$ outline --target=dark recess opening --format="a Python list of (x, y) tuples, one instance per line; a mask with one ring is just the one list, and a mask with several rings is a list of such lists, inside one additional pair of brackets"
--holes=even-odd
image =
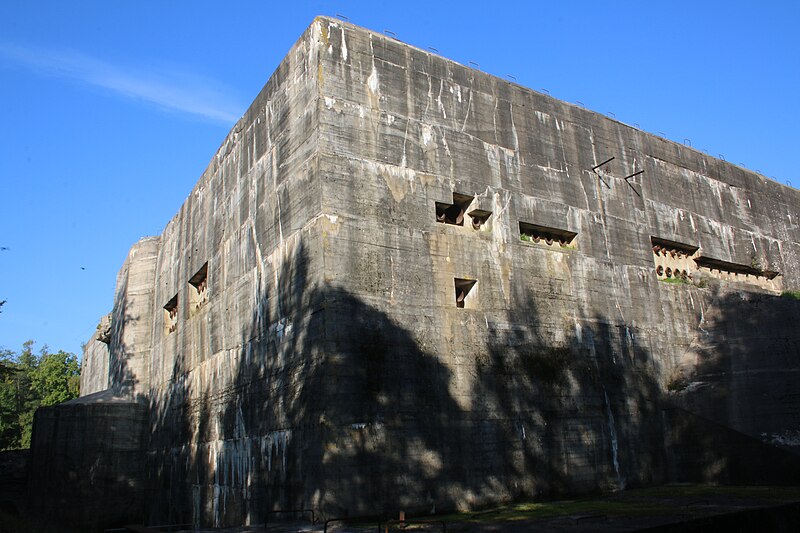
[(177, 327), (178, 301), (178, 294), (172, 297), (164, 307), (165, 334), (169, 334), (175, 331)]
[(436, 209), (436, 220), (440, 223), (463, 226), (463, 223), (466, 209), (473, 202), (473, 197), (457, 193), (453, 193), (453, 203), (449, 204), (438, 202), (435, 203)]
[(476, 209), (468, 213), (472, 220), (472, 225), (473, 229), (477, 230), (481, 228), (488, 220), (492, 213), (491, 211)]
[(577, 233), (566, 230), (523, 222), (519, 222), (520, 239), (524, 241), (537, 243), (544, 241), (545, 244), (550, 245), (556, 242), (563, 246), (571, 244), (577, 235)]
[(478, 280), (473, 280), (454, 278), (455, 294), (456, 306), (459, 308), (464, 308), (466, 298)]
[(191, 287), (189, 291), (190, 316), (196, 313), (208, 300), (208, 285), (207, 280), (208, 264), (207, 262), (190, 278), (189, 283)]
[(651, 243), (653, 247), (653, 252), (657, 255), (665, 255), (670, 254), (673, 258), (677, 255), (682, 255), (691, 256), (700, 248), (697, 246), (678, 242), (651, 236)]
[(746, 265), (734, 263), (708, 257), (702, 256), (694, 259), (695, 263), (700, 267), (708, 268), (710, 270), (716, 270), (736, 275), (740, 274), (745, 275), (751, 275), (757, 277), (764, 277), (771, 280), (778, 276), (780, 272), (774, 271), (764, 270), (755, 266)]

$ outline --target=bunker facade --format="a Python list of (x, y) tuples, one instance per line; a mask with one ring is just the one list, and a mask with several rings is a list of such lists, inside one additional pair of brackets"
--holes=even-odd
[[(736, 480), (735, 450), (715, 445), (723, 440), (789, 460), (800, 450), (800, 334), (797, 327), (800, 303), (779, 294), (800, 287), (800, 192), (719, 159), (342, 21), (320, 17), (306, 30), (224, 142), (184, 204), (160, 235), (135, 244), (118, 277), (113, 313), (101, 322), (84, 355), (82, 398), (36, 420), (33, 478), (49, 468), (44, 437), (59, 412), (98, 404), (131, 405), (142, 436), (118, 446), (141, 449), (125, 463), (126, 487), (134, 514), (146, 522), (220, 526), (258, 523), (276, 509), (314, 508), (327, 515), (462, 508), (519, 497), (542, 497), (685, 480)], [(99, 460), (79, 455), (83, 439), (103, 439), (99, 433), (74, 437), (74, 466)], [(694, 431), (697, 454), (680, 447), (688, 426)], [(85, 474), (88, 487), (112, 482)], [(113, 439), (102, 454), (117, 454)]]

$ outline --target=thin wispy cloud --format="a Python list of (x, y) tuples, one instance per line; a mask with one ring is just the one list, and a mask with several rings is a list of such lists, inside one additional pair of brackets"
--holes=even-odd
[(231, 91), (218, 82), (187, 72), (176, 69), (140, 68), (117, 65), (74, 51), (62, 49), (39, 49), (0, 44), (0, 56), (3, 60), (25, 68), (40, 75), (68, 79), (107, 89), (125, 97), (150, 103), (168, 111), (177, 111), (229, 126), (237, 120), (244, 108), (231, 97)]

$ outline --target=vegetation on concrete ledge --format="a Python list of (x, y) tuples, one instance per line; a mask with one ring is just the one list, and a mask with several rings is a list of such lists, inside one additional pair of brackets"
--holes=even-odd
[(688, 284), (690, 283), (688, 279), (685, 279), (681, 277), (673, 277), (669, 278), (662, 278), (658, 280), (665, 283), (684, 285), (684, 284)]
[(789, 298), (793, 299), (800, 300), (800, 290), (789, 290), (782, 292), (781, 296), (785, 298)]
[[(536, 243), (533, 236), (525, 233), (520, 233), (520, 240), (531, 243)], [(557, 241), (553, 241), (559, 244), (559, 248), (563, 249), (574, 250), (578, 248), (575, 245), (571, 244), (561, 244)], [(545, 244), (543, 241), (541, 244)]]

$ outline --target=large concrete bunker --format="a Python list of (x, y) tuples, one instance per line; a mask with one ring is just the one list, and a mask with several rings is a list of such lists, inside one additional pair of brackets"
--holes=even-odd
[[(792, 463), (800, 443), (800, 395), (795, 377), (800, 369), (800, 302), (780, 297), (781, 290), (800, 288), (800, 193), (735, 165), (342, 21), (320, 17), (306, 30), (224, 142), (180, 210), (160, 235), (135, 244), (118, 278), (113, 311), (86, 347), (82, 395), (104, 391), (127, 400), (134, 425), (143, 461), (128, 464), (131, 521), (222, 526), (261, 522), (272, 509), (314, 508), (325, 514), (463, 508), (519, 497), (541, 497), (684, 480), (739, 480), (733, 446), (715, 446), (726, 430), (749, 443), (742, 448)], [(96, 527), (113, 525), (92, 487), (62, 495), (64, 505), (97, 505)], [(61, 410), (74, 420), (81, 406), (57, 407), (43, 419), (51, 433)], [(33, 468), (40, 473), (53, 456), (35, 439)], [(74, 450), (70, 461), (78, 475), (97, 459)], [(690, 435), (703, 454), (681, 455), (681, 435)]]

